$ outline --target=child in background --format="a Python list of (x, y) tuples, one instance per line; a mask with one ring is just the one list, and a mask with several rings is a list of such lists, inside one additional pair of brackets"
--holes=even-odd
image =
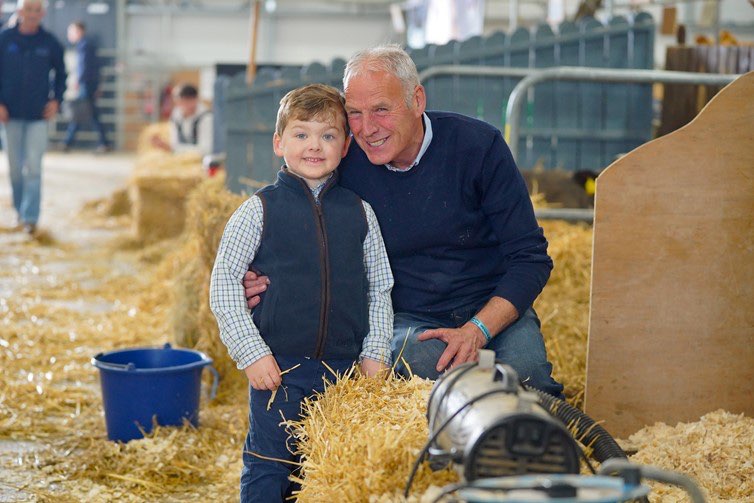
[[(390, 296), (393, 281), (382, 237), (372, 208), (349, 190), (338, 185), (336, 169), (348, 148), (350, 138), (343, 97), (336, 88), (314, 83), (290, 92), (281, 100), (273, 140), (274, 152), (286, 160), (275, 183), (260, 190), (241, 205), (229, 220), (222, 238), (211, 277), (210, 304), (220, 329), (220, 335), (230, 355), (249, 380), (249, 430), (244, 448), (240, 501), (282, 502), (295, 488), (289, 480), (291, 465), (254, 456), (291, 460), (292, 442), (281, 423), (281, 414), (288, 420), (299, 419), (302, 399), (324, 390), (323, 377), (334, 378), (327, 366), (340, 373), (359, 361), (362, 372), (371, 377), (390, 366), (393, 314)], [(270, 278), (268, 288), (252, 314), (247, 307), (242, 280), (249, 266)], [(266, 408), (272, 392), (282, 385), (287, 392), (277, 394), (270, 410)], [(295, 368), (281, 377), (281, 370)]]
[(213, 140), (213, 113), (200, 102), (197, 88), (190, 84), (182, 84), (175, 87), (172, 92), (174, 105), (170, 118), (170, 137), (168, 143), (155, 134), (151, 139), (152, 145), (157, 148), (174, 153), (190, 152), (194, 151), (204, 155), (212, 154)]

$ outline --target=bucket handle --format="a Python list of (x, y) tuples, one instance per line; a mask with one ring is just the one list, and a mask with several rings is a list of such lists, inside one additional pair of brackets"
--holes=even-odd
[(100, 358), (105, 353), (99, 353), (92, 359), (92, 363), (96, 363), (98, 367), (110, 370), (117, 370), (134, 371), (136, 368), (134, 363), (130, 362), (126, 364), (122, 364), (102, 361)]
[(212, 364), (209, 364), (205, 367), (212, 373), (213, 379), (210, 390), (209, 400), (214, 400), (217, 394), (217, 391), (220, 378), (219, 374)]

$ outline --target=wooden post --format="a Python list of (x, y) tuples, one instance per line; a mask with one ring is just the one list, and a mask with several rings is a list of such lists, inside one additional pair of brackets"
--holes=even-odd
[(259, 20), (261, 2), (258, 0), (253, 0), (253, 15), (251, 20), (250, 49), (249, 60), (247, 65), (246, 80), (247, 85), (251, 85), (256, 75), (256, 56)]

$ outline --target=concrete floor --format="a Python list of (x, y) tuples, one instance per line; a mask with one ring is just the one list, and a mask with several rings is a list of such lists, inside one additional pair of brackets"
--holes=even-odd
[[(86, 201), (108, 197), (114, 191), (125, 186), (134, 164), (134, 155), (112, 154), (98, 156), (85, 152), (69, 153), (48, 153), (43, 162), (42, 204), (39, 228), (53, 237), (56, 242), (74, 244), (78, 247), (94, 246), (112, 237), (113, 230), (84, 228), (76, 216)], [(29, 262), (27, 255), (30, 249), (24, 245), (31, 238), (22, 232), (11, 231), (17, 218), (13, 206), (8, 172), (7, 157), (3, 154), (0, 161), (0, 268), (13, 267), (23, 271)], [(0, 502), (35, 501), (34, 495), (14, 489), (29, 483), (32, 476), (27, 470), (11, 468), (20, 463), (21, 457), (41, 448), (36, 442), (0, 440)], [(2, 275), (0, 282), (0, 299), (12, 296), (17, 289), (28, 288), (35, 278), (34, 271), (27, 274)], [(71, 267), (71, 264), (60, 263), (59, 268)]]
[[(113, 191), (124, 186), (133, 168), (134, 156), (130, 154), (118, 154), (96, 155), (86, 152), (47, 153), (43, 161), (42, 204), (39, 227), (52, 233), (56, 239), (63, 242), (79, 242), (80, 237), (85, 237), (87, 232), (72, 225), (75, 215), (86, 201), (109, 196)], [(8, 229), (14, 225), (16, 216), (12, 204), (11, 191), (8, 172), (7, 157), (3, 154), (0, 163), (0, 228)]]

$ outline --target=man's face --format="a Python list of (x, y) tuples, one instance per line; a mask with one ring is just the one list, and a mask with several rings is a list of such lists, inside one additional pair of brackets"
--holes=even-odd
[(365, 72), (350, 79), (345, 90), (346, 107), (350, 127), (357, 144), (364, 150), (371, 163), (379, 165), (388, 163), (400, 168), (405, 168), (412, 164), (419, 152), (423, 139), (422, 116), (426, 103), (423, 86), (418, 86), (414, 89), (411, 99), (411, 107), (407, 106), (404, 91), (398, 78), (386, 72)]
[(27, 30), (34, 30), (38, 29), (45, 14), (45, 10), (42, 3), (38, 1), (26, 1), (18, 11), (19, 18), (20, 18), (22, 27)]

